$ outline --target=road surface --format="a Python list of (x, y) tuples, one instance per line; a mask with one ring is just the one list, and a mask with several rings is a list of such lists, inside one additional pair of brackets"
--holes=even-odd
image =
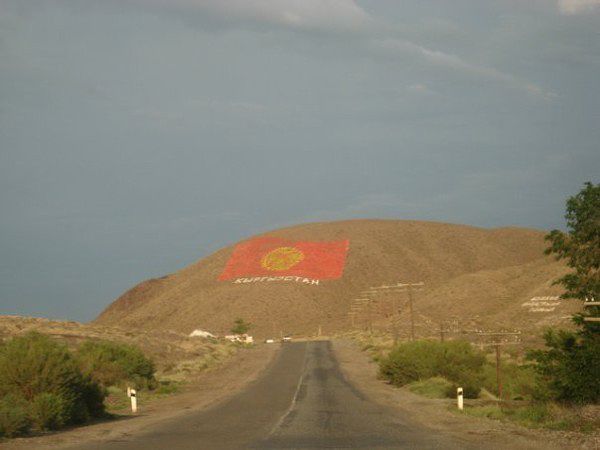
[(467, 445), (411, 422), (409, 417), (401, 417), (397, 411), (373, 402), (363, 396), (359, 390), (347, 382), (340, 370), (329, 341), (284, 343), (281, 352), (261, 377), (229, 400), (212, 408), (168, 421), (143, 433), (119, 439), (79, 445), (71, 448), (83, 450), (202, 449), (210, 450), (250, 448), (257, 449), (319, 449), (323, 448), (382, 449), (465, 449)]

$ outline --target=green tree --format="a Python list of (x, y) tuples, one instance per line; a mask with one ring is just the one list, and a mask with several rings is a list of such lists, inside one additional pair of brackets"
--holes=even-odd
[[(537, 370), (544, 378), (550, 389), (550, 395), (558, 400), (581, 403), (594, 403), (600, 401), (600, 384), (597, 379), (600, 369), (600, 322), (589, 320), (600, 316), (600, 308), (593, 306), (572, 318), (579, 328), (576, 332), (561, 330), (548, 330), (543, 337), (549, 350), (539, 350), (530, 352), (529, 357), (537, 362)], [(562, 297), (583, 300), (600, 300), (600, 186), (587, 182), (578, 194), (568, 199), (566, 209), (567, 233), (553, 229), (545, 238), (551, 243), (545, 253), (555, 255), (558, 260), (565, 260), (572, 271), (555, 282), (566, 287)]]
[(231, 332), (235, 334), (245, 334), (248, 332), (252, 325), (241, 318), (237, 318), (234, 322), (234, 326), (231, 328)]
[[(600, 184), (596, 185), (587, 182), (579, 193), (567, 200), (565, 218), (567, 222), (567, 233), (554, 229), (546, 236), (546, 240), (550, 242), (550, 246), (546, 249), (546, 254), (554, 254), (557, 260), (565, 260), (568, 266), (575, 270), (554, 282), (563, 285), (566, 289), (562, 297), (584, 300), (600, 299)], [(600, 307), (589, 307), (584, 314), (575, 316), (575, 322), (579, 325), (583, 325), (586, 330), (598, 332), (600, 328), (600, 323), (583, 321), (584, 316), (598, 317), (600, 313)]]

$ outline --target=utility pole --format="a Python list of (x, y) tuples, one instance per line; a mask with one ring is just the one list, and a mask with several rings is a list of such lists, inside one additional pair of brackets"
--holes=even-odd
[[(490, 345), (495, 347), (496, 361), (496, 370), (497, 392), (498, 398), (502, 400), (503, 391), (501, 371), (501, 346), (505, 345), (518, 344), (520, 340), (521, 331), (505, 331), (493, 332), (487, 331), (477, 331), (476, 334), (481, 337), (487, 338), (491, 342), (482, 343), (481, 346)], [(514, 336), (516, 340), (515, 342), (509, 342), (505, 340), (513, 336)]]
[(368, 304), (368, 330), (370, 335), (371, 335), (373, 330), (372, 325), (372, 302), (370, 298)]
[(399, 283), (393, 287), (397, 291), (404, 292), (405, 287), (407, 289), (408, 297), (410, 321), (410, 337), (411, 341), (415, 341), (415, 324), (414, 315), (413, 298), (413, 294), (414, 290), (420, 290), (424, 285), (423, 281), (416, 283)]
[(393, 342), (395, 346), (398, 342), (398, 315), (396, 298), (394, 295), (392, 298), (392, 322), (393, 338)]
[(414, 318), (413, 305), (412, 284), (408, 284), (409, 309), (411, 326), (411, 341), (414, 341), (415, 337)]
[(444, 327), (444, 323), (442, 322), (440, 322), (440, 331), (439, 329), (440, 335), (440, 342), (445, 342), (445, 334), (447, 330)]
[(373, 309), (372, 310), (374, 301), (382, 297), (373, 298), (373, 296), (378, 296), (391, 294), (392, 306), (392, 331), (394, 338), (394, 343), (398, 342), (398, 334), (399, 312), (397, 305), (397, 299), (395, 293), (402, 292), (407, 292), (408, 294), (410, 321), (411, 326), (410, 331), (411, 340), (415, 340), (415, 323), (413, 303), (413, 295), (414, 291), (419, 290), (425, 284), (421, 282), (416, 283), (400, 283), (371, 287), (359, 294), (363, 298), (353, 299), (351, 306), (351, 312), (356, 312), (363, 311), (366, 307), (367, 321), (366, 329), (372, 333)]
[(502, 399), (502, 387), (501, 370), (501, 366), (500, 345), (498, 344), (495, 345), (496, 359), (496, 372), (497, 386), (498, 398)]
[(353, 330), (355, 326), (355, 317), (356, 313), (354, 312), (349, 312), (348, 314), (351, 318), (351, 326)]
[(347, 314), (350, 316), (352, 329), (354, 329), (356, 325), (356, 316), (363, 312), (367, 306), (371, 299), (363, 297), (359, 298), (352, 299), (350, 306), (350, 310)]

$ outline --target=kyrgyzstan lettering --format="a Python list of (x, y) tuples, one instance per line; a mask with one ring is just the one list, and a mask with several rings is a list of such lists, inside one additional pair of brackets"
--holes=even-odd
[(253, 283), (260, 282), (277, 282), (281, 281), (288, 282), (296, 282), (305, 284), (310, 285), (319, 285), (320, 280), (296, 276), (277, 276), (273, 277), (265, 276), (263, 277), (237, 278), (232, 282), (235, 284)]

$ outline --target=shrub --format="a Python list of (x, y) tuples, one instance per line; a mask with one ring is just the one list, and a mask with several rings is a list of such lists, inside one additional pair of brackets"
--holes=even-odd
[(27, 402), (22, 398), (14, 394), (7, 394), (0, 401), (0, 436), (13, 437), (26, 434), (31, 425), (27, 411)]
[(80, 365), (83, 371), (95, 380), (105, 386), (124, 384), (130, 384), (138, 389), (155, 387), (156, 382), (154, 377), (155, 369), (153, 362), (138, 348), (130, 345), (106, 341), (86, 341), (79, 349), (77, 354)]
[(67, 402), (59, 395), (53, 393), (45, 392), (37, 395), (29, 405), (30, 417), (34, 425), (41, 430), (51, 430), (58, 429), (66, 423), (68, 418)]
[(424, 340), (398, 344), (388, 355), (380, 361), (380, 375), (395, 385), (401, 386), (414, 381), (422, 380), (438, 376), (443, 377), (452, 382), (452, 386), (448, 390), (448, 395), (454, 395), (457, 386), (463, 387), (465, 397), (469, 398), (476, 397), (481, 389), (483, 370), (485, 362), (485, 357), (481, 352), (475, 351), (469, 343), (460, 341), (438, 342)]
[(241, 318), (237, 318), (234, 322), (234, 326), (231, 328), (231, 332), (235, 334), (246, 334), (252, 326), (253, 325), (245, 321)]
[(564, 402), (571, 402), (583, 404), (588, 403), (598, 403), (600, 399), (600, 385), (597, 374), (600, 373), (600, 335), (589, 333), (575, 333), (563, 330), (548, 330), (544, 336), (548, 350), (539, 350), (531, 351), (527, 356), (537, 362), (536, 369), (541, 376), (542, 380), (548, 388), (548, 397)]
[[(104, 413), (103, 402), (104, 394), (92, 380), (82, 374), (75, 360), (66, 347), (39, 333), (29, 333), (23, 336), (14, 338), (0, 348), (0, 396), (12, 395), (20, 398), (27, 403), (33, 404), (40, 394), (48, 393), (60, 398), (63, 406), (62, 423), (67, 424), (83, 422), (92, 416), (99, 416)], [(48, 410), (50, 401), (54, 404), (57, 400), (49, 400), (49, 397), (41, 397), (35, 407), (38, 413), (44, 408)]]

